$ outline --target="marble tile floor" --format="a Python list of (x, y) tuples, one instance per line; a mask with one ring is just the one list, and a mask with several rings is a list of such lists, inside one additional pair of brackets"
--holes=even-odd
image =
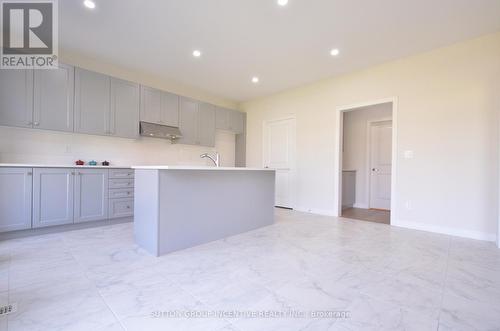
[(134, 244), (132, 224), (128, 223), (0, 242), (0, 304), (15, 303), (18, 311), (0, 318), (0, 331), (59, 330), (63, 331), (174, 330), (260, 330), (500, 330), (500, 250), (492, 243), (464, 239), (388, 226), (381, 224), (315, 215), (276, 209), (276, 225), (174, 253), (158, 258), (151, 256)]

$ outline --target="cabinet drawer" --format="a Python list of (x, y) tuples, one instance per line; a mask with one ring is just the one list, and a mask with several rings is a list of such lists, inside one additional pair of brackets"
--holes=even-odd
[(109, 200), (109, 217), (110, 219), (114, 218), (129, 217), (133, 216), (134, 210), (134, 199), (130, 199), (128, 198), (126, 199), (115, 199)]
[(109, 182), (109, 187), (110, 189), (127, 188), (132, 188), (134, 185), (134, 179), (132, 178), (128, 179), (110, 179)]
[(112, 179), (123, 179), (134, 178), (134, 170), (130, 169), (110, 169), (109, 172), (109, 178)]
[(126, 198), (131, 198), (134, 196), (134, 192), (133, 188), (127, 188), (125, 189), (111, 189), (109, 192), (109, 199)]

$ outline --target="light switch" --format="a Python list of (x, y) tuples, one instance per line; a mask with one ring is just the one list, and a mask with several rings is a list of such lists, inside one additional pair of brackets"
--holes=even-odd
[(407, 159), (413, 159), (414, 157), (414, 152), (411, 150), (408, 150), (404, 151), (404, 158)]

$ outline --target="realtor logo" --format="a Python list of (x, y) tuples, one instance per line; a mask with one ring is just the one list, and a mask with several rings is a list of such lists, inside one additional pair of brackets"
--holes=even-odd
[(48, 69), (57, 68), (57, 51), (58, 47), (57, 38), (57, 0), (43, 0), (21, 1), (3, 0), (1, 4), (2, 31), (1, 54), (0, 69)]

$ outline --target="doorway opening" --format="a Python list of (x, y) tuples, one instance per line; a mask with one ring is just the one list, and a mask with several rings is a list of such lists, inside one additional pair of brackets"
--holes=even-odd
[(337, 172), (339, 187), (337, 194), (338, 200), (338, 215), (347, 218), (386, 224), (390, 224), (393, 215), (394, 197), (393, 193), (395, 160), (394, 154), (395, 148), (395, 100), (386, 100), (373, 103), (348, 107), (338, 110), (339, 129), (338, 172)]

